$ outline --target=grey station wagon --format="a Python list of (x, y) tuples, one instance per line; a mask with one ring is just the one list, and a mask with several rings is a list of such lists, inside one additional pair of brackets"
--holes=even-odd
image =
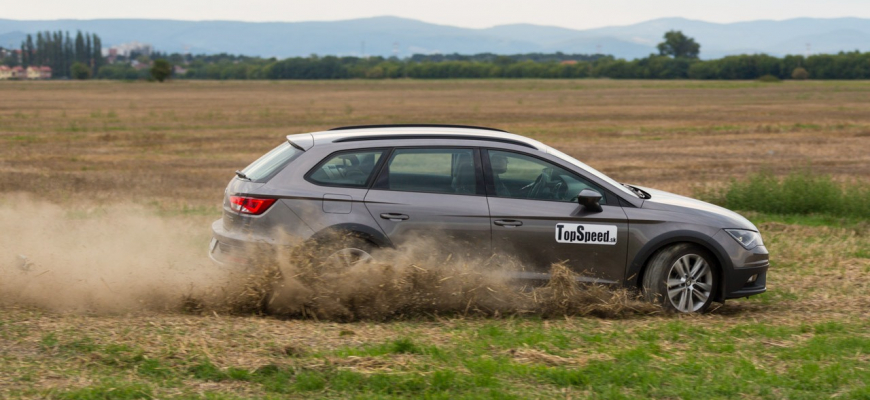
[(348, 126), (321, 132), (288, 135), (286, 141), (235, 175), (225, 191), (223, 219), (214, 222), (210, 254), (214, 262), (236, 264), (247, 261), (239, 250), (252, 242), (282, 246), (283, 235), (275, 235), (276, 228), (303, 240), (315, 240), (330, 232), (347, 232), (355, 239), (332, 249), (330, 256), (351, 262), (368, 259), (373, 248), (399, 247), (411, 237), (426, 236), (472, 245), (478, 255), (509, 254), (522, 260), (523, 271), (516, 271), (515, 279), (546, 282), (551, 264), (564, 261), (584, 281), (642, 289), (646, 298), (676, 312), (704, 312), (712, 302), (764, 293), (769, 257), (757, 228), (745, 218), (729, 210), (700, 201), (657, 190), (619, 183), (589, 166), (553, 148), (531, 139), (490, 128), (437, 125)]

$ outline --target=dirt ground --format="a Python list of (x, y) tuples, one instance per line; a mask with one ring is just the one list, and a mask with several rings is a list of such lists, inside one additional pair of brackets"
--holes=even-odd
[(211, 207), (219, 203), (221, 191), (234, 172), (279, 143), (284, 135), (358, 124), (417, 123), (467, 124), (497, 127), (546, 142), (621, 181), (690, 195), (696, 185), (713, 184), (754, 171), (769, 170), (780, 175), (796, 168), (807, 168), (844, 178), (866, 179), (870, 172), (870, 82), (789, 82), (774, 84), (743, 82), (564, 80), (459, 80), (449, 81), (258, 82), (173, 82), (166, 84), (105, 82), (5, 82), (0, 86), (0, 192), (27, 192), (53, 201), (72, 198), (155, 201), (173, 206)]
[[(292, 134), (358, 124), (433, 123), (492, 126), (541, 140), (622, 181), (688, 195), (763, 170), (780, 176), (804, 168), (845, 181), (870, 181), (870, 82), (725, 82), (579, 80), (489, 80), (403, 81), (321, 82), (0, 82), (0, 398), (308, 398), (312, 397), (551, 398), (868, 398), (870, 374), (870, 287), (870, 225), (867, 221), (786, 219), (749, 212), (773, 255), (767, 294), (730, 302), (703, 316), (668, 316), (646, 311), (622, 313), (618, 318), (574, 317), (438, 315), (388, 322), (341, 323), (220, 313), (188, 314), (179, 309), (183, 293), (211, 285), (212, 293), (237, 277), (214, 268), (205, 255), (210, 222), (218, 218), (223, 189), (234, 173)], [(404, 261), (410, 271), (427, 265)]]

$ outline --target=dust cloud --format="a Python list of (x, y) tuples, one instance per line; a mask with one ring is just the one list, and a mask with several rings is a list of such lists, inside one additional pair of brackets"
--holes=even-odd
[(325, 268), (310, 246), (281, 254), (254, 248), (247, 254), (255, 267), (233, 269), (214, 265), (205, 254), (210, 236), (208, 221), (201, 218), (160, 216), (142, 206), (123, 204), (101, 207), (61, 206), (23, 197), (0, 198), (0, 306), (35, 307), (52, 311), (103, 314), (142, 311), (236, 314), (339, 321), (408, 319), (440, 315), (497, 317), (509, 315), (536, 314), (548, 316), (587, 315), (614, 318), (658, 312), (659, 308), (639, 300), (635, 292), (578, 284), (575, 273), (562, 265), (552, 265), (550, 280), (539, 287), (524, 287), (509, 279), (507, 272), (521, 270), (523, 266), (509, 257), (489, 257), (457, 256), (446, 243), (419, 239), (395, 249), (373, 251), (375, 260), (337, 268)]
[(175, 308), (183, 293), (199, 293), (228, 284), (231, 274), (212, 265), (206, 255), (208, 236), (207, 227), (195, 226), (183, 218), (161, 217), (139, 205), (122, 204), (105, 207), (61, 206), (23, 196), (0, 199), (0, 304), (43, 308), (56, 311), (111, 313), (139, 310), (161, 310)]

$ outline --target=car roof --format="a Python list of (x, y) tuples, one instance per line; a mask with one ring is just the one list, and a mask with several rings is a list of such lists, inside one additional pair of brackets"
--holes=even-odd
[[(535, 140), (496, 129), (465, 126), (435, 125), (381, 125), (371, 126), (344, 127), (332, 130), (287, 136), (288, 141), (305, 150), (315, 145), (322, 144), (360, 141), (383, 140), (445, 139), (460, 140), (478, 140), (512, 144), (544, 151), (547, 146)], [(310, 134), (310, 138), (305, 136)]]

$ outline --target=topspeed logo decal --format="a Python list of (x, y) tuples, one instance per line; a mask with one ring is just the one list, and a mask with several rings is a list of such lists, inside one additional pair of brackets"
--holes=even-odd
[(616, 244), (617, 238), (617, 227), (612, 225), (591, 225), (562, 223), (558, 223), (555, 227), (556, 242), (561, 243), (586, 244), (597, 244), (612, 245)]

